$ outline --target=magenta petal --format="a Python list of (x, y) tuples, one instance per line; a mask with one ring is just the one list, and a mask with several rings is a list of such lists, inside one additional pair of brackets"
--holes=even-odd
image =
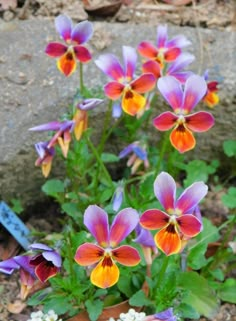
[(160, 210), (156, 209), (151, 209), (146, 211), (141, 215), (140, 220), (140, 225), (145, 228), (151, 230), (153, 230), (165, 227), (168, 223), (170, 219), (170, 216), (164, 212)]
[(158, 48), (162, 48), (166, 46), (165, 45), (167, 40), (168, 33), (167, 35), (167, 25), (160, 25), (159, 27), (158, 25), (157, 32), (157, 46)]
[(176, 184), (173, 178), (169, 174), (165, 172), (161, 172), (157, 177), (154, 183), (154, 191), (155, 195), (160, 202), (163, 207), (167, 212), (172, 214), (173, 212), (175, 200), (176, 190)]
[(66, 42), (71, 39), (71, 33), (73, 25), (72, 21), (68, 16), (64, 15), (60, 15), (55, 18), (55, 25), (56, 29), (60, 35)]
[(131, 80), (133, 77), (135, 70), (137, 62), (137, 54), (135, 49), (131, 47), (127, 46), (123, 46), (123, 58), (124, 62), (125, 76), (129, 79)]
[(180, 83), (184, 85), (186, 81), (189, 77), (193, 75), (193, 72), (189, 71), (184, 71), (180, 72), (177, 72), (171, 73), (171, 76), (175, 77)]
[(192, 213), (194, 209), (207, 193), (208, 189), (208, 186), (202, 182), (198, 182), (194, 183), (190, 186), (181, 194), (176, 203), (176, 211), (182, 214), (190, 214)]
[(214, 118), (211, 113), (207, 112), (199, 112), (186, 116), (185, 117), (185, 118), (187, 125), (189, 129), (195, 132), (204, 132), (210, 129), (214, 124)]
[(110, 244), (113, 248), (114, 247), (122, 241), (128, 235), (134, 230), (137, 225), (139, 221), (139, 216), (137, 211), (131, 208), (127, 208), (122, 210), (115, 216), (115, 217), (111, 226), (110, 235)]
[(154, 117), (153, 124), (158, 130), (162, 131), (166, 131), (172, 128), (175, 124), (178, 118), (176, 115), (168, 111), (161, 114), (155, 118)]
[(201, 223), (195, 216), (186, 214), (187, 215), (181, 215), (180, 217), (176, 218), (176, 220), (178, 223), (179, 228), (183, 235), (189, 237), (193, 237), (200, 233), (202, 229), (202, 225)]
[(111, 54), (103, 54), (105, 55), (101, 55), (96, 61), (95, 59), (95, 65), (96, 63), (97, 67), (101, 69), (105, 74), (113, 79), (118, 81), (124, 78), (125, 75), (122, 67), (117, 57)]
[(187, 53), (183, 53), (171, 64), (167, 71), (168, 76), (169, 75), (175, 72), (180, 71), (191, 63), (195, 60), (195, 57), (191, 54)]
[(87, 228), (95, 238), (97, 241), (99, 245), (103, 246), (103, 247), (108, 245), (109, 239), (109, 229), (108, 216), (106, 212), (102, 209), (96, 205), (91, 205), (85, 210), (84, 217), (84, 223)]
[(165, 99), (170, 105), (173, 109), (173, 110), (177, 112), (181, 109), (183, 97), (183, 93), (182, 89), (181, 84), (178, 80), (171, 76), (167, 76), (159, 78), (157, 85), (159, 90)]
[(53, 57), (59, 57), (66, 53), (68, 49), (69, 48), (65, 45), (60, 43), (54, 42), (52, 42), (48, 44), (45, 50), (45, 53), (50, 56)]
[(93, 33), (93, 26), (91, 22), (87, 21), (82, 21), (75, 26), (72, 31), (71, 38), (74, 41), (78, 44), (82, 44), (86, 42), (92, 37)]
[(108, 83), (104, 86), (104, 91), (106, 96), (113, 100), (119, 99), (123, 91), (125, 86), (122, 84), (118, 82), (113, 81)]
[(155, 59), (157, 57), (158, 53), (157, 49), (154, 45), (149, 42), (145, 41), (144, 41), (139, 44), (137, 49), (141, 56), (152, 59)]
[(82, 62), (85, 63), (91, 60), (92, 56), (88, 49), (86, 47), (78, 45), (79, 46), (74, 46), (74, 52), (76, 56), (77, 59)]
[(204, 96), (206, 94), (207, 90), (207, 86), (206, 82), (203, 77), (196, 75), (192, 75), (192, 76), (188, 78), (185, 84), (184, 92), (183, 97), (183, 104), (182, 108), (183, 110), (186, 114), (190, 112), (198, 103)]
[(52, 121), (54, 122), (51, 122), (44, 124), (33, 127), (28, 130), (32, 131), (56, 131), (60, 129), (61, 123), (57, 121)]
[(137, 265), (140, 261), (141, 259), (138, 251), (134, 247), (127, 245), (123, 245), (111, 251), (112, 253), (112, 257), (118, 262), (123, 265), (128, 266), (133, 266)]

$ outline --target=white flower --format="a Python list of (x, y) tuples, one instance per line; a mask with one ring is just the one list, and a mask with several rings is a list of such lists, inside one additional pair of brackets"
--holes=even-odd
[(144, 321), (146, 314), (143, 312), (140, 313), (135, 311), (134, 309), (129, 309), (128, 313), (121, 313), (120, 315), (120, 319), (116, 320), (119, 321)]

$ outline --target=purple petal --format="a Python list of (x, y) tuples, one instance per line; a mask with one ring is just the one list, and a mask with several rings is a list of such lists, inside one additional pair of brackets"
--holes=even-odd
[(155, 195), (163, 207), (169, 214), (173, 214), (175, 200), (176, 190), (176, 184), (173, 178), (169, 174), (165, 172), (161, 172), (157, 177), (154, 183), (154, 191)]
[(186, 80), (191, 76), (193, 75), (193, 72), (189, 71), (183, 71), (181, 72), (177, 72), (171, 73), (171, 77), (172, 76), (178, 80), (181, 84), (185, 84)]
[(15, 269), (19, 269), (19, 265), (15, 262), (14, 258), (10, 258), (12, 259), (8, 259), (4, 261), (1, 261), (0, 264), (0, 272), (11, 275)]
[(55, 18), (55, 25), (56, 29), (60, 35), (66, 42), (71, 39), (71, 33), (73, 25), (72, 21), (68, 16), (64, 15), (60, 15)]
[(120, 152), (118, 156), (119, 158), (123, 158), (125, 157), (132, 152), (133, 152), (134, 143), (131, 144), (127, 146)]
[(144, 246), (149, 247), (155, 247), (155, 243), (152, 235), (151, 232), (145, 229), (138, 224), (136, 228), (135, 229), (137, 236), (133, 241), (138, 243)]
[(160, 48), (166, 47), (165, 46), (165, 45), (167, 41), (168, 34), (167, 33), (167, 25), (159, 25), (157, 29), (157, 47)]
[(123, 200), (124, 189), (123, 186), (118, 186), (113, 196), (112, 204), (113, 210), (117, 212), (120, 208), (122, 204)]
[(173, 308), (170, 308), (166, 310), (159, 313), (157, 313), (154, 315), (156, 319), (167, 321), (175, 321), (176, 319), (176, 318), (173, 313)]
[(173, 73), (181, 70), (190, 64), (195, 60), (195, 57), (191, 54), (187, 53), (183, 53), (171, 64), (167, 71), (168, 76), (169, 75)]
[(159, 78), (157, 86), (162, 95), (165, 99), (168, 102), (175, 112), (179, 112), (181, 108), (183, 99), (183, 91), (181, 85), (181, 84), (178, 80), (171, 76), (167, 76)]
[(14, 257), (15, 262), (19, 265), (19, 267), (28, 272), (31, 276), (35, 277), (34, 268), (30, 263), (31, 258), (32, 257), (24, 255), (26, 256), (18, 256)]
[(204, 75), (203, 76), (206, 81), (209, 79), (209, 70), (205, 70)]
[(36, 126), (29, 129), (31, 131), (56, 131), (60, 129), (60, 127), (61, 123), (57, 121), (53, 121), (53, 122), (46, 123), (41, 125)]
[(143, 160), (143, 161), (147, 159), (147, 154), (145, 150), (139, 146), (135, 145), (134, 147), (133, 145), (133, 151), (139, 159)]
[(47, 147), (49, 142), (38, 142), (40, 143), (36, 143), (35, 146), (36, 151), (38, 154), (41, 160), (42, 159), (44, 158), (46, 154), (53, 156), (55, 153), (55, 149), (54, 147), (48, 148)]
[(94, 109), (95, 108), (103, 102), (105, 100), (94, 98), (89, 98), (91, 99), (87, 99), (83, 100), (83, 102), (78, 104), (77, 107), (78, 108), (82, 110), (86, 110), (85, 111)]
[(185, 190), (180, 196), (176, 202), (176, 211), (180, 212), (182, 214), (191, 214), (200, 201), (202, 200), (207, 193), (208, 189), (208, 186), (202, 182), (197, 182), (195, 183), (194, 183)]
[(109, 241), (109, 229), (108, 216), (106, 212), (102, 209), (96, 205), (91, 205), (85, 210), (84, 217), (84, 223), (87, 228), (97, 241), (100, 246), (105, 247), (108, 245)]
[(75, 125), (75, 121), (71, 120), (69, 121), (65, 121), (61, 123), (60, 122), (60, 126), (59, 130), (62, 132), (68, 131), (69, 130), (70, 132), (73, 131), (74, 125)]
[(86, 42), (92, 37), (93, 33), (93, 26), (91, 22), (87, 21), (83, 21), (77, 24), (76, 24), (72, 31), (71, 37), (72, 41), (74, 41), (78, 44), (82, 44)]
[(116, 118), (120, 118), (122, 114), (122, 110), (121, 103), (119, 102), (117, 102), (113, 104), (112, 109), (112, 117), (116, 119)]
[(61, 267), (62, 261), (61, 257), (59, 253), (55, 251), (46, 251), (42, 253), (42, 256), (48, 261), (52, 262), (54, 266), (58, 267), (59, 268)]
[(123, 69), (117, 57), (111, 54), (106, 54), (99, 56), (99, 57), (95, 62), (95, 63), (99, 69), (100, 68), (105, 74), (113, 79), (118, 81), (123, 79), (125, 76)]
[(192, 75), (192, 76), (188, 78), (185, 84), (184, 92), (183, 97), (183, 104), (182, 108), (185, 113), (189, 113), (198, 103), (205, 95), (207, 91), (207, 86), (206, 82), (203, 77), (196, 75)]
[(178, 48), (182, 48), (190, 45), (191, 43), (192, 42), (188, 40), (185, 36), (181, 35), (175, 37), (174, 38), (167, 42), (166, 47), (171, 48), (177, 47)]
[(34, 243), (30, 245), (29, 248), (29, 249), (33, 250), (46, 251), (53, 251), (53, 249), (46, 245), (41, 243)]
[(118, 245), (122, 240), (134, 230), (137, 225), (139, 221), (139, 216), (137, 211), (131, 208), (127, 208), (122, 210), (115, 216), (115, 217), (111, 226), (110, 233), (110, 246), (114, 247)]
[(136, 68), (137, 60), (137, 54), (135, 48), (134, 48), (127, 46), (123, 46), (123, 54), (124, 64), (125, 76), (130, 80), (132, 79)]

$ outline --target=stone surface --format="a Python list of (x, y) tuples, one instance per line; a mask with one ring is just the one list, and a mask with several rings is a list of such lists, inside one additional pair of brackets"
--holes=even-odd
[[(34, 149), (34, 143), (46, 139), (46, 134), (28, 132), (28, 128), (46, 122), (51, 121), (62, 115), (68, 105), (72, 101), (78, 87), (78, 72), (67, 79), (57, 70), (55, 60), (46, 56), (44, 52), (45, 47), (48, 42), (58, 40), (52, 19), (36, 19), (25, 21), (14, 21), (7, 23), (0, 20), (0, 143), (1, 147), (0, 160), (0, 198), (7, 200), (14, 197), (22, 198), (24, 203), (32, 202), (41, 197), (40, 187), (44, 181), (38, 168), (33, 167), (36, 156)], [(235, 138), (236, 101), (235, 86), (236, 62), (236, 32), (231, 32), (202, 29), (198, 30), (194, 28), (169, 26), (170, 36), (182, 33), (192, 41), (193, 46), (188, 50), (197, 57), (195, 62), (192, 66), (192, 70), (203, 73), (206, 68), (210, 69), (210, 76), (220, 82), (221, 104), (212, 111), (216, 119), (216, 124), (213, 129), (206, 133), (197, 135), (197, 147), (191, 154), (191, 158), (196, 157), (209, 160), (215, 157), (220, 158), (222, 154), (222, 141)], [(122, 45), (136, 46), (140, 41), (145, 40), (156, 41), (156, 27), (148, 25), (114, 24), (103, 22), (96, 26), (98, 30), (90, 45), (95, 57), (104, 52), (112, 52), (120, 56)], [(85, 66), (85, 82), (88, 87), (101, 86), (106, 82), (106, 78), (97, 68), (93, 62)], [(52, 176), (60, 174), (60, 168), (54, 163)], [(160, 134), (152, 128), (152, 135), (158, 140)], [(99, 130), (102, 125), (97, 124), (97, 119), (103, 119), (101, 114), (96, 120), (96, 126)], [(101, 107), (101, 112), (106, 108)], [(93, 125), (93, 119), (89, 124)]]

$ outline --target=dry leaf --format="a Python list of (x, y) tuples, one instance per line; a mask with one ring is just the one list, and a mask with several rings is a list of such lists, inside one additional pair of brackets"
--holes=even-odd
[(26, 303), (23, 302), (19, 300), (17, 300), (13, 303), (8, 303), (7, 308), (7, 309), (10, 313), (17, 314), (21, 313), (24, 308), (26, 307)]

